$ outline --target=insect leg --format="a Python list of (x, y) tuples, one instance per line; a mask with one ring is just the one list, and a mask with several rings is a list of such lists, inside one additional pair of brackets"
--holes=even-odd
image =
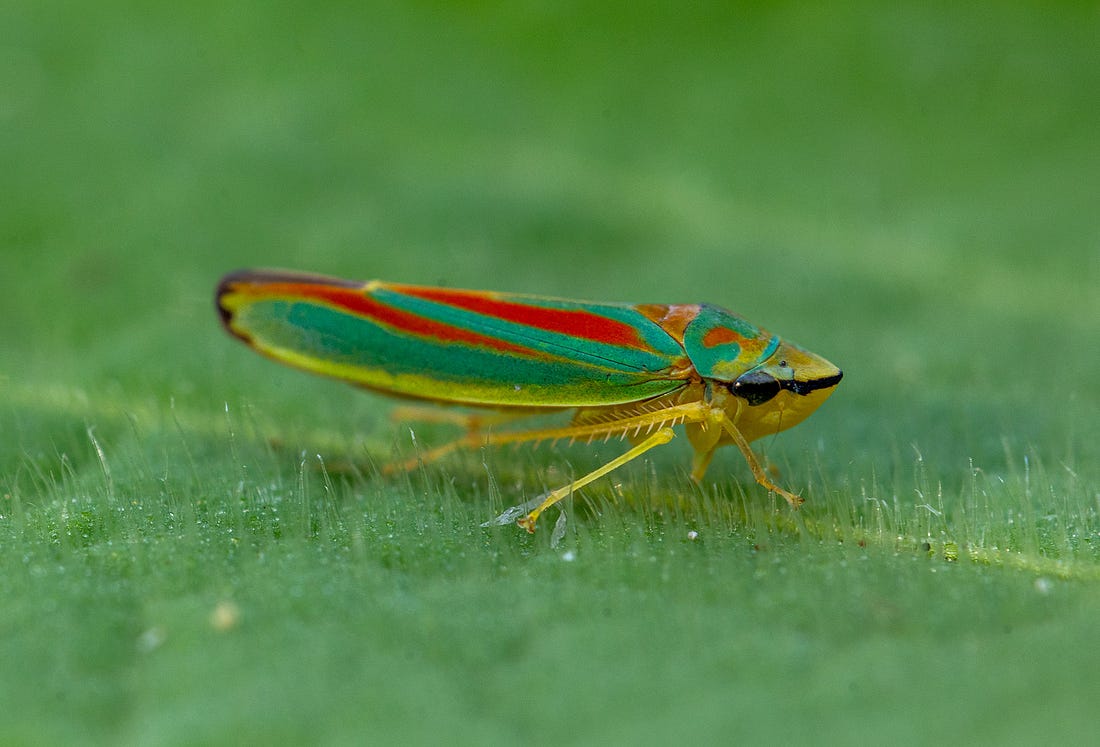
[(517, 524), (532, 534), (535, 530), (535, 524), (539, 515), (548, 508), (571, 494), (578, 489), (601, 477), (655, 447), (668, 443), (674, 436), (674, 431), (669, 427), (663, 426), (628, 451), (599, 468), (564, 486), (550, 492), (540, 504), (523, 517), (518, 520)]
[(525, 513), (518, 523), (533, 533), (536, 519), (540, 513), (575, 490), (606, 474), (652, 448), (665, 443), (673, 438), (672, 427), (678, 424), (697, 424), (708, 416), (709, 408), (703, 403), (697, 401), (667, 406), (650, 411), (611, 414), (608, 420), (597, 419), (563, 427), (487, 434), (480, 443), (495, 445), (510, 443), (564, 439), (605, 439), (617, 436), (630, 437), (635, 445), (619, 457), (568, 485), (551, 492), (540, 503), (538, 498), (529, 503), (538, 505), (528, 512), (528, 504), (511, 508), (490, 524), (510, 523), (516, 514)]
[(426, 405), (404, 405), (394, 408), (390, 418), (399, 421), (416, 421), (424, 423), (443, 423), (457, 425), (467, 430), (464, 435), (408, 459), (387, 464), (382, 469), (382, 473), (386, 475), (414, 470), (421, 465), (431, 463), (452, 453), (464, 449), (475, 449), (492, 441), (492, 435), (484, 433), (484, 429), (521, 419), (534, 417), (539, 414), (528, 411), (485, 413), (471, 413), (451, 411), (442, 407)]
[(415, 422), (436, 424), (438, 423), (455, 425), (470, 431), (478, 431), (488, 427), (510, 422), (518, 419), (530, 417), (536, 414), (526, 410), (507, 412), (470, 412), (451, 409), (441, 405), (426, 405), (406, 404), (393, 407), (390, 413), (390, 420), (397, 422)]
[(741, 452), (748, 464), (757, 483), (784, 498), (792, 508), (796, 509), (804, 502), (802, 498), (777, 486), (771, 480), (751, 449), (748, 442), (727, 415), (719, 410), (712, 412), (712, 417), (716, 419), (722, 428)]
[(654, 411), (615, 417), (605, 421), (588, 422), (560, 427), (484, 433), (472, 431), (450, 442), (422, 453), (417, 457), (389, 465), (382, 470), (384, 474), (415, 469), (419, 464), (434, 461), (453, 452), (463, 449), (475, 449), (486, 446), (565, 439), (588, 440), (655, 432), (658, 427), (669, 427), (682, 423), (698, 423), (706, 417), (706, 407), (699, 401), (665, 407)]
[(692, 463), (691, 478), (697, 483), (701, 483), (708, 467), (717, 449), (717, 445), (708, 450), (695, 452)]
[(402, 461), (394, 462), (384, 465), (381, 471), (385, 475), (412, 471), (422, 464), (429, 464), (451, 453), (464, 448), (475, 448), (481, 441), (477, 432), (473, 430), (464, 436), (421, 453), (414, 457)]
[(691, 477), (696, 483), (701, 483), (705, 473), (719, 445), (723, 430), (719, 422), (715, 422), (712, 414), (708, 413), (705, 419), (701, 422), (687, 425), (685, 430), (694, 451), (692, 466)]

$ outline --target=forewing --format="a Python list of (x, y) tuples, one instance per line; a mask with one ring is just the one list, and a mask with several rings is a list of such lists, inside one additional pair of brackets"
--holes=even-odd
[(629, 305), (585, 303), (558, 299), (369, 282), (364, 284), (302, 274), (271, 271), (245, 271), (227, 276), (219, 286), (217, 303), (227, 329), (263, 354), (295, 367), (395, 394), (471, 405), (537, 407), (560, 407), (617, 404), (663, 395), (681, 387), (690, 367), (680, 344), (646, 316)]

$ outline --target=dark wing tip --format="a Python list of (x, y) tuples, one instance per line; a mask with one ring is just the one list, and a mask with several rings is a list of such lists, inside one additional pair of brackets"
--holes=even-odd
[(215, 291), (215, 304), (222, 323), (231, 333), (237, 334), (230, 326), (233, 314), (222, 302), (223, 298), (240, 285), (262, 285), (284, 283), (323, 285), (332, 287), (353, 288), (361, 287), (363, 283), (318, 274), (289, 270), (260, 268), (262, 269), (243, 269), (230, 272), (221, 278)]
[(843, 372), (837, 368), (836, 374), (829, 376), (807, 381), (793, 382), (783, 382), (783, 387), (799, 395), (806, 395), (821, 389), (828, 389), (837, 386), (843, 377)]
[(228, 331), (232, 332), (230, 324), (232, 317), (232, 312), (224, 306), (222, 302), (224, 297), (231, 291), (233, 287), (247, 271), (239, 271), (230, 273), (221, 278), (215, 292), (215, 306), (222, 324)]

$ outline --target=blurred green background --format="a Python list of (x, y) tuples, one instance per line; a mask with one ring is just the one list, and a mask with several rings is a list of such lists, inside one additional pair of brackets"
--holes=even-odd
[[(845, 4), (367, 3), (88, 3), (13, 1), (0, 6), (0, 654), (0, 742), (178, 743), (419, 741), (664, 743), (690, 739), (825, 742), (1029, 742), (1094, 738), (1100, 664), (1094, 629), (1100, 604), (1100, 19), (1095, 4)], [(757, 446), (810, 502), (793, 517), (753, 484), (736, 452), (719, 457), (701, 488), (687, 481), (688, 448), (678, 443), (579, 496), (565, 543), (477, 524), (615, 451), (613, 446), (474, 453), (396, 481), (373, 477), (373, 465), (411, 450), (409, 430), (387, 420), (388, 402), (263, 362), (219, 331), (211, 295), (221, 274), (245, 266), (281, 266), (344, 276), (638, 302), (709, 302), (728, 307), (840, 364), (847, 376), (833, 398), (806, 424)], [(417, 442), (440, 443), (447, 429), (424, 429)]]

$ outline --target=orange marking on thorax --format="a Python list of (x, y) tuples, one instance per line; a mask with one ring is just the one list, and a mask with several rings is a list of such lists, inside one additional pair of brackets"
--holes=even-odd
[(706, 348), (712, 348), (733, 342), (742, 342), (745, 338), (734, 330), (727, 327), (714, 327), (706, 332), (701, 341), (702, 345)]

